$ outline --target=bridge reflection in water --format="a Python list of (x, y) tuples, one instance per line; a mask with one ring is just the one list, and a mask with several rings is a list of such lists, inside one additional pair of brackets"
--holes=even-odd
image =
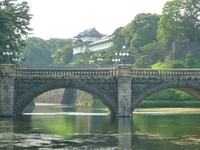
[(143, 115), (138, 114), (133, 116), (133, 118), (110, 118), (108, 115), (104, 116), (98, 116), (86, 115), (88, 116), (73, 115), (59, 116), (61, 115), (47, 116), (42, 116), (38, 115), (34, 116), (25, 116), (16, 120), (1, 119), (0, 124), (0, 149), (10, 150), (23, 149), (29, 150), (30, 149), (75, 149), (79, 150), (86, 149), (125, 149), (129, 150), (134, 149), (144, 149), (153, 150), (158, 149), (169, 150), (179, 150), (198, 149), (200, 145), (199, 139), (200, 137), (198, 133), (200, 132), (199, 126), (200, 122), (199, 114), (195, 115)]

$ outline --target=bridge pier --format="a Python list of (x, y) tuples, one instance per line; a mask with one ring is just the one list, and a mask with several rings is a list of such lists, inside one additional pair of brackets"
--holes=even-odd
[(132, 82), (131, 73), (131, 66), (129, 65), (119, 65), (118, 68), (118, 92), (117, 90), (118, 101), (117, 106), (118, 104), (118, 109), (117, 116), (120, 117), (130, 117), (132, 116), (131, 105), (131, 80)]
[(14, 65), (4, 64), (6, 65), (2, 64), (4, 65), (0, 65), (0, 116), (13, 116), (14, 98), (14, 69)]

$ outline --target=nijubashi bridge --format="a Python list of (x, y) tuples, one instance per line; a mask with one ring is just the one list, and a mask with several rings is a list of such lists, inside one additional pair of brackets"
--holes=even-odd
[(200, 98), (200, 70), (196, 69), (159, 69), (161, 70), (153, 69), (135, 69), (128, 65), (120, 65), (114, 68), (52, 68), (17, 68), (13, 65), (0, 65), (0, 116), (14, 116), (21, 115), (25, 107), (39, 95), (50, 90), (61, 88), (73, 88), (85, 91), (97, 97), (107, 106), (110, 111), (111, 115), (126, 117), (131, 116), (133, 112), (145, 98), (163, 89), (172, 88), (183, 90), (199, 98)]

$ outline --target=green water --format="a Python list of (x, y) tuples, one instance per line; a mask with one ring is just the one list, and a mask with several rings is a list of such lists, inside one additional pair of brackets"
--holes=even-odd
[(102, 110), (97, 110), (93, 113), (65, 113), (67, 114), (54, 113), (43, 115), (35, 113), (32, 115), (24, 115), (23, 117), (15, 119), (10, 119), (2, 118), (0, 121), (0, 149), (5, 150), (47, 150), (51, 149), (62, 150), (64, 149), (69, 150), (99, 149), (114, 150), (127, 150), (131, 149), (138, 150), (200, 150), (200, 114), (180, 114), (176, 115), (154, 114), (134, 114), (132, 118), (112, 118)]

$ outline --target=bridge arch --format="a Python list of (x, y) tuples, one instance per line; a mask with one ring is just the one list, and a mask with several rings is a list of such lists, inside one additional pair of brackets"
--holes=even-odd
[(70, 79), (72, 80), (57, 80), (53, 81), (53, 80), (45, 82), (36, 86), (33, 86), (28, 92), (21, 94), (18, 98), (15, 103), (14, 112), (18, 115), (22, 114), (22, 113), (26, 106), (38, 96), (48, 91), (61, 88), (73, 88), (81, 90), (86, 92), (95, 96), (108, 108), (111, 113), (116, 113), (116, 104), (114, 100), (105, 92), (101, 89), (101, 88), (90, 85), (82, 81), (77, 81), (74, 79)]
[(176, 81), (172, 82), (162, 83), (150, 88), (149, 89), (145, 91), (137, 97), (133, 99), (132, 106), (132, 111), (139, 106), (144, 99), (153, 94), (162, 90), (170, 88), (178, 89), (186, 92), (198, 98), (199, 100), (200, 98), (200, 84), (199, 82), (191, 81), (183, 81), (179, 82)]

